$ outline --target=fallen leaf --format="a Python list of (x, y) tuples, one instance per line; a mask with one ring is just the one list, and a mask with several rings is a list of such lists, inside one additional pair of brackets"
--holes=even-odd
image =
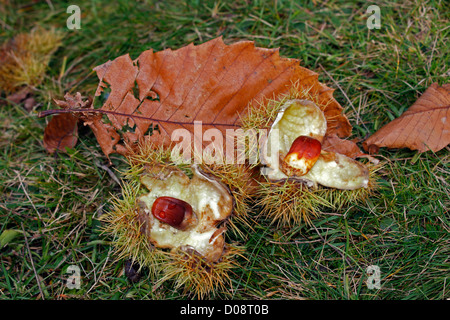
[(31, 89), (28, 87), (26, 87), (14, 93), (7, 96), (6, 99), (7, 100), (13, 103), (18, 104), (26, 100), (31, 93)]
[(50, 153), (53, 153), (57, 150), (64, 151), (68, 148), (72, 148), (76, 145), (77, 141), (77, 137), (78, 127), (77, 128), (78, 119), (73, 115), (69, 113), (60, 114), (54, 115), (45, 128), (43, 141), (45, 149)]
[[(50, 113), (56, 113), (46, 126), (44, 133), (44, 138), (43, 140), (45, 149), (50, 153), (54, 153), (56, 150), (65, 151), (66, 147), (72, 148), (77, 144), (78, 125), (79, 117), (84, 114), (70, 113), (65, 112), (65, 110), (89, 110), (92, 105), (92, 99), (83, 100), (82, 95), (78, 93), (74, 96), (67, 94), (65, 96), (65, 100), (55, 100), (55, 103), (63, 109), (56, 110), (50, 110)], [(40, 112), (44, 114), (49, 111), (47, 111)]]
[(407, 110), (398, 118), (384, 126), (366, 140), (363, 144), (364, 149), (372, 153), (377, 153), (379, 147), (398, 148), (407, 148), (424, 152), (428, 150), (435, 152), (439, 151), (450, 143), (450, 84), (446, 84), (441, 87), (437, 83), (433, 83), (411, 107)]
[[(257, 48), (252, 41), (244, 41), (226, 45), (220, 37), (197, 46), (191, 44), (176, 50), (167, 49), (159, 52), (145, 51), (134, 61), (126, 54), (94, 68), (100, 81), (94, 99), (100, 99), (100, 95), (108, 95), (101, 108), (84, 113), (80, 118), (91, 127), (105, 155), (113, 153), (127, 154), (130, 147), (145, 139), (150, 139), (155, 146), (174, 146), (172, 135), (176, 129), (184, 129), (192, 135), (192, 142), (199, 141), (203, 147), (211, 142), (201, 138), (207, 129), (217, 129), (225, 137), (226, 130), (239, 128), (239, 120), (246, 112), (250, 103), (270, 99), (289, 92), (293, 85), (305, 89), (321, 103), (327, 106), (323, 109), (328, 122), (328, 132), (344, 137), (351, 133), (351, 127), (339, 104), (333, 97), (334, 90), (318, 82), (318, 74), (300, 66), (297, 59), (280, 58), (278, 49)], [(195, 121), (201, 121), (202, 126), (201, 130), (194, 130)]]
[(28, 97), (23, 101), (23, 105), (25, 109), (30, 113), (36, 104), (36, 99), (33, 97)]
[(1, 104), (10, 103), (21, 105), (25, 108), (26, 111), (31, 112), (33, 108), (36, 104), (36, 101), (31, 90), (31, 88), (27, 87), (25, 87), (20, 90), (19, 91), (9, 95), (5, 98), (7, 99), (2, 102), (0, 102)]
[(364, 155), (364, 152), (361, 151), (357, 144), (353, 141), (339, 138), (336, 134), (327, 134), (324, 138), (322, 145), (322, 150), (330, 152), (333, 152), (342, 154), (353, 159)]

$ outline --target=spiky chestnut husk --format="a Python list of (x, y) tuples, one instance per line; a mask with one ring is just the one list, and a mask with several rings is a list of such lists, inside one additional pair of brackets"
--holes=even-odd
[[(300, 88), (294, 83), (288, 93), (250, 105), (246, 114), (241, 117), (239, 124), (243, 129), (245, 131), (257, 130), (259, 134), (257, 143), (250, 144), (246, 143), (244, 153), (247, 159), (254, 159), (256, 154), (257, 161), (252, 165), (255, 167), (262, 164), (264, 155), (263, 149), (271, 129), (279, 114), (290, 102), (296, 100), (309, 101), (316, 105), (322, 111), (326, 109), (328, 105), (323, 103), (323, 101), (319, 99), (318, 95), (311, 94), (312, 87), (310, 88)], [(321, 137), (319, 140), (322, 141)], [(265, 134), (263, 133), (265, 129)]]
[(353, 205), (365, 202), (369, 197), (374, 196), (379, 188), (377, 172), (384, 166), (381, 163), (376, 165), (367, 164), (369, 171), (369, 180), (367, 188), (361, 188), (353, 190), (341, 190), (318, 185), (313, 187), (310, 187), (300, 181), (292, 180), (273, 182), (266, 180), (259, 181), (259, 187), (257, 204), (260, 208), (259, 218), (265, 217), (272, 221), (270, 222), (279, 226), (288, 226), (299, 225), (303, 222), (308, 225), (323, 212), (326, 210), (340, 211)]
[[(174, 281), (176, 289), (183, 286), (185, 291), (202, 298), (220, 290), (229, 291), (231, 285), (229, 272), (239, 264), (234, 259), (242, 255), (242, 249), (226, 244), (223, 254), (218, 261), (212, 262), (208, 260), (191, 250), (173, 250), (158, 248), (150, 243), (143, 229), (143, 222), (136, 204), (139, 198), (148, 191), (141, 184), (141, 176), (153, 166), (164, 167), (168, 169), (178, 168), (191, 177), (193, 173), (190, 165), (176, 164), (171, 161), (171, 154), (167, 149), (157, 148), (149, 144), (143, 144), (138, 151), (131, 152), (128, 161), (130, 168), (124, 173), (125, 179), (122, 188), (122, 197), (112, 197), (112, 209), (101, 217), (104, 223), (103, 232), (114, 237), (112, 241), (116, 256), (116, 260), (128, 259), (149, 271), (150, 275), (159, 284), (168, 281)], [(245, 221), (249, 208), (250, 190), (255, 186), (244, 182), (245, 176), (250, 178), (251, 174), (247, 167), (221, 164), (202, 167), (204, 173), (212, 176), (226, 185), (232, 190), (236, 209), (233, 218), (238, 218), (238, 221)]]
[(50, 61), (52, 54), (61, 46), (64, 33), (60, 32), (53, 28), (47, 30), (41, 27), (36, 27), (28, 33), (22, 33), (15, 36), (15, 38), (0, 46), (0, 91), (4, 91), (8, 93), (12, 93), (24, 87), (35, 87), (39, 85), (44, 78), (46, 69)]
[[(234, 202), (234, 207), (231, 219), (228, 220), (229, 231), (239, 234), (243, 238), (246, 234), (241, 228), (251, 228), (254, 222), (250, 214), (252, 206), (254, 206), (254, 196), (257, 190), (257, 185), (255, 178), (257, 171), (254, 165), (248, 164), (228, 164), (225, 158), (222, 161), (210, 162), (210, 164), (200, 164), (199, 167), (205, 174), (212, 177), (224, 185), (229, 189)], [(130, 169), (125, 174), (126, 178), (131, 180), (138, 181), (140, 176), (151, 166), (158, 165), (168, 168), (177, 168), (183, 170), (188, 176), (192, 176), (192, 170), (190, 164), (182, 162), (176, 162), (172, 155), (171, 151), (162, 147), (155, 147), (153, 144), (144, 142), (135, 149), (130, 151), (127, 160), (130, 165)]]
[(114, 262), (130, 259), (132, 264), (136, 263), (140, 269), (145, 268), (158, 287), (167, 282), (173, 283), (175, 289), (183, 288), (184, 293), (201, 298), (221, 292), (228, 293), (232, 287), (230, 275), (233, 269), (239, 266), (237, 258), (243, 257), (244, 252), (243, 248), (233, 245), (226, 245), (220, 260), (213, 262), (209, 261), (194, 251), (188, 249), (171, 251), (154, 247), (149, 242), (146, 235), (141, 230), (142, 224), (139, 218), (139, 213), (136, 209), (136, 201), (140, 194), (139, 187), (136, 183), (131, 182), (122, 186), (122, 197), (113, 197), (111, 210), (100, 217), (103, 222), (103, 233), (113, 236), (112, 242), (116, 258)]
[(149, 270), (149, 274), (153, 277), (157, 276), (161, 268), (167, 260), (167, 253), (157, 249), (149, 243), (145, 234), (141, 232), (141, 224), (139, 220), (139, 215), (136, 206), (136, 201), (140, 193), (140, 185), (135, 181), (130, 181), (122, 184), (122, 193), (121, 197), (113, 196), (110, 202), (112, 208), (100, 217), (102, 223), (102, 233), (111, 236), (115, 259), (113, 262), (118, 262), (125, 259), (130, 259), (131, 263), (135, 263), (139, 264), (140, 268), (145, 267)]
[[(180, 247), (191, 247), (210, 261), (217, 261), (223, 254), (225, 225), (233, 210), (233, 200), (227, 188), (216, 180), (207, 176), (199, 169), (197, 165), (193, 165), (193, 175), (190, 179), (186, 174), (177, 168), (164, 169), (156, 165), (150, 169), (139, 179), (148, 191), (137, 199), (137, 205), (139, 209), (139, 218), (143, 223), (141, 231), (148, 235), (148, 241), (159, 248), (169, 248), (173, 250)], [(174, 226), (174, 222), (169, 216), (173, 214), (174, 218), (187, 209), (184, 205), (174, 212), (170, 208), (175, 202), (187, 204), (191, 208), (192, 214), (182, 228)], [(160, 197), (169, 200), (166, 214), (157, 213), (158, 209)], [(162, 203), (159, 209), (166, 210)]]
[[(346, 206), (362, 201), (372, 194), (376, 188), (374, 173), (378, 170), (372, 166), (369, 170), (368, 183), (363, 183), (365, 187), (352, 190), (344, 190), (327, 187), (311, 182), (301, 181), (291, 178), (272, 181), (263, 175), (259, 181), (257, 199), (256, 203), (261, 209), (258, 217), (267, 217), (277, 224), (290, 226), (304, 222), (308, 223), (320, 214), (321, 210), (325, 209), (340, 210)], [(322, 112), (329, 107), (320, 100), (318, 95), (311, 93), (311, 89), (302, 89), (294, 83), (287, 94), (264, 101), (264, 104), (250, 106), (247, 115), (241, 118), (241, 126), (246, 130), (251, 130), (256, 128), (270, 130), (287, 103), (293, 100), (305, 100), (312, 101)], [(257, 148), (265, 144), (260, 141), (259, 145), (247, 147), (246, 154), (253, 154)], [(258, 158), (261, 160), (262, 155)]]
[(201, 167), (204, 173), (209, 174), (213, 176), (229, 188), (233, 198), (234, 206), (232, 217), (228, 221), (229, 230), (240, 236), (241, 238), (245, 238), (248, 233), (248, 230), (251, 229), (254, 224), (254, 220), (250, 214), (251, 210), (254, 205), (254, 200), (257, 190), (257, 183), (255, 179), (256, 171), (250, 167), (245, 165), (223, 164), (213, 164)]
[(220, 260), (216, 262), (210, 262), (194, 251), (186, 251), (180, 250), (170, 253), (169, 259), (163, 270), (162, 275), (154, 287), (157, 287), (167, 281), (173, 281), (175, 290), (182, 288), (184, 294), (203, 299), (207, 296), (213, 296), (220, 292), (229, 294), (232, 284), (230, 275), (233, 271), (233, 269), (239, 266), (237, 258), (244, 258), (244, 248), (234, 245), (226, 245), (224, 252)]
[[(291, 87), (288, 93), (273, 98), (263, 102), (255, 103), (249, 106), (247, 114), (242, 116), (239, 124), (244, 130), (259, 129), (269, 129), (276, 118), (280, 110), (284, 107), (286, 102), (290, 100), (310, 100), (322, 110), (326, 110), (328, 105), (323, 103), (323, 101), (319, 99), (319, 96), (311, 93), (312, 88), (300, 88), (294, 83)], [(255, 151), (253, 150), (246, 150), (247, 154)], [(250, 146), (254, 148), (258, 146)]]

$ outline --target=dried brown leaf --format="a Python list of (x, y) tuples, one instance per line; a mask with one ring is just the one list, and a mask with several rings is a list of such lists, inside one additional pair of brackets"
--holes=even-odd
[(78, 130), (77, 127), (78, 119), (73, 115), (69, 113), (61, 114), (54, 115), (45, 128), (43, 141), (45, 149), (50, 153), (53, 153), (57, 150), (64, 151), (68, 148), (72, 148), (76, 145), (77, 141), (77, 134)]
[(371, 153), (376, 153), (380, 147), (397, 148), (407, 148), (424, 152), (428, 150), (435, 152), (439, 151), (450, 143), (450, 84), (446, 84), (441, 87), (437, 83), (433, 83), (414, 104), (399, 117), (381, 128), (363, 143), (363, 147)]
[(324, 138), (322, 145), (322, 150), (326, 151), (331, 152), (339, 153), (351, 158), (354, 159), (365, 154), (360, 150), (357, 144), (353, 141), (339, 138), (336, 134), (327, 134)]
[[(203, 148), (212, 142), (202, 140), (205, 131), (209, 129), (217, 129), (224, 139), (227, 129), (236, 129), (240, 127), (239, 120), (247, 111), (249, 104), (275, 98), (289, 92), (293, 85), (306, 90), (322, 105), (328, 124), (328, 132), (344, 137), (351, 133), (351, 127), (339, 104), (333, 97), (334, 90), (318, 82), (318, 74), (300, 66), (297, 59), (280, 58), (278, 49), (268, 49), (255, 47), (252, 41), (244, 41), (226, 45), (220, 37), (197, 46), (191, 44), (176, 50), (167, 49), (159, 52), (145, 51), (134, 61), (127, 54), (96, 67), (95, 70), (100, 82), (95, 94), (97, 100), (102, 95), (108, 96), (101, 108), (95, 109), (96, 113), (83, 113), (82, 120), (92, 128), (105, 155), (113, 153), (127, 154), (131, 147), (147, 139), (157, 146), (171, 147), (174, 143), (171, 135), (177, 129), (186, 129), (192, 136), (191, 143), (199, 142)], [(202, 123), (201, 130), (194, 130), (194, 124), (198, 121)]]
[[(50, 113), (56, 113), (46, 126), (44, 133), (44, 138), (43, 140), (45, 149), (52, 154), (57, 150), (65, 151), (65, 147), (72, 148), (76, 145), (78, 138), (77, 139), (78, 129), (78, 122), (80, 114), (76, 113), (67, 113), (64, 109), (77, 110), (86, 110), (87, 113), (90, 109), (92, 104), (92, 99), (83, 100), (82, 95), (78, 93), (74, 96), (67, 94), (65, 96), (65, 100), (55, 100), (55, 103), (62, 108), (61, 110), (50, 110)], [(82, 112), (80, 116), (84, 116)], [(46, 111), (41, 113), (46, 113)]]
[[(107, 156), (114, 151), (125, 155), (128, 151), (125, 145), (132, 145), (144, 138), (150, 138), (155, 145), (171, 146), (171, 136), (175, 129), (184, 128), (193, 134), (193, 139), (202, 140), (199, 136), (209, 129), (214, 128), (225, 134), (226, 129), (238, 128), (238, 121), (251, 101), (260, 100), (287, 92), (294, 82), (311, 89), (311, 93), (327, 103), (327, 109), (323, 111), (329, 116), (331, 131), (343, 136), (349, 135), (351, 128), (346, 118), (342, 114), (342, 108), (332, 97), (333, 90), (319, 83), (317, 74), (299, 66), (298, 60), (280, 58), (277, 49), (256, 48), (253, 42), (246, 41), (225, 45), (221, 37), (197, 46), (191, 45), (173, 51), (169, 49), (159, 52), (145, 51), (133, 62), (127, 54), (95, 68), (100, 81), (96, 96), (100, 95), (105, 88), (110, 87), (110, 93), (101, 110), (116, 112), (107, 114), (110, 123), (105, 123), (104, 119), (98, 118), (90, 122), (102, 149)], [(202, 121), (202, 132), (194, 132), (194, 121)], [(135, 128), (124, 132), (121, 137), (124, 143), (119, 143), (119, 133), (125, 128)], [(156, 129), (150, 137), (147, 133), (150, 128)]]

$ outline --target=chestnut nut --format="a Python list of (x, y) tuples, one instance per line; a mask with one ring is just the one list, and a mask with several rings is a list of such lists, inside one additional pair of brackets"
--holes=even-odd
[(175, 198), (166, 196), (162, 196), (157, 198), (153, 203), (151, 211), (154, 217), (160, 221), (166, 223), (175, 228), (179, 230), (184, 230), (191, 226), (195, 218), (193, 213), (192, 206), (188, 203), (182, 200)]
[(321, 145), (320, 141), (312, 137), (308, 136), (299, 136), (294, 140), (288, 153), (281, 163), (281, 169), (286, 175), (291, 176), (291, 175), (302, 176), (309, 172), (314, 165), (318, 159), (321, 153)]

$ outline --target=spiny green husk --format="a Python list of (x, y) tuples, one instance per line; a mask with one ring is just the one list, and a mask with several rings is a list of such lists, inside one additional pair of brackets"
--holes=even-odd
[[(235, 258), (243, 255), (243, 249), (237, 246), (226, 244), (222, 257), (216, 262), (209, 262), (193, 250), (176, 249), (172, 250), (157, 248), (150, 243), (145, 233), (140, 231), (142, 225), (137, 207), (137, 198), (147, 191), (141, 183), (139, 178), (146, 170), (155, 165), (164, 166), (181, 169), (187, 174), (192, 174), (190, 166), (178, 166), (170, 160), (170, 152), (163, 148), (153, 148), (153, 146), (143, 146), (140, 151), (129, 154), (128, 161), (130, 166), (125, 175), (125, 180), (122, 186), (122, 197), (112, 197), (112, 209), (100, 218), (104, 222), (103, 233), (112, 235), (116, 260), (128, 259), (146, 269), (156, 282), (157, 288), (167, 281), (173, 282), (176, 289), (183, 287), (184, 292), (202, 298), (219, 291), (228, 292), (231, 286), (231, 282), (229, 272), (239, 265)], [(244, 174), (243, 169), (232, 166), (224, 166), (222, 167), (204, 167), (204, 173), (214, 175), (220, 181), (226, 185)], [(248, 206), (244, 202), (244, 198), (247, 197), (244, 184), (233, 186), (236, 191), (234, 200), (236, 205), (242, 210), (248, 210)], [(244, 221), (244, 214), (241, 214), (238, 221)]]
[(15, 92), (23, 86), (34, 87), (41, 83), (52, 55), (62, 43), (63, 34), (57, 31), (53, 28), (48, 30), (41, 28), (35, 28), (29, 33), (18, 34), (15, 38), (4, 44), (0, 48), (0, 88), (8, 93)]
[(209, 262), (194, 252), (179, 250), (173, 251), (157, 248), (150, 244), (145, 234), (140, 232), (140, 225), (136, 208), (135, 202), (139, 192), (139, 186), (135, 183), (123, 184), (122, 198), (113, 197), (113, 209), (100, 218), (104, 223), (103, 232), (113, 236), (113, 244), (115, 249), (116, 261), (124, 259), (131, 259), (132, 263), (137, 263), (141, 268), (145, 268), (157, 283), (156, 287), (167, 281), (173, 281), (176, 289), (183, 287), (185, 292), (203, 299), (206, 295), (219, 291), (227, 292), (231, 286), (229, 272), (238, 265), (235, 257), (243, 255), (243, 250), (236, 246), (227, 245), (221, 258), (216, 262)]
[[(354, 190), (343, 190), (325, 187), (320, 185), (309, 187), (300, 181), (291, 179), (280, 181), (269, 181), (264, 175), (258, 182), (258, 189), (255, 202), (259, 210), (258, 218), (267, 218), (277, 225), (297, 225), (303, 222), (310, 224), (311, 220), (318, 217), (323, 210), (339, 211), (352, 205), (365, 201), (369, 196), (373, 195), (378, 186), (376, 182), (376, 173), (382, 165), (374, 165), (367, 163), (366, 165), (369, 169), (369, 180), (368, 187)], [(303, 88), (293, 83), (289, 92), (259, 104), (251, 105), (246, 116), (241, 118), (241, 125), (246, 131), (257, 128), (264, 129), (269, 129), (282, 107), (288, 100), (297, 99), (304, 99), (314, 102), (323, 112), (328, 106), (320, 101), (317, 95), (311, 94), (311, 88)], [(250, 146), (246, 151), (247, 155), (255, 152)]]
[[(244, 164), (229, 164), (223, 158), (223, 161), (199, 165), (200, 169), (206, 174), (214, 178), (226, 186), (229, 190), (234, 202), (234, 208), (232, 218), (226, 222), (232, 231), (243, 235), (239, 228), (241, 225), (251, 229), (252, 220), (249, 214), (251, 208), (254, 204), (253, 197), (256, 192), (257, 186), (253, 179), (255, 174), (255, 168), (250, 165)], [(171, 150), (163, 147), (157, 147), (150, 143), (143, 143), (135, 150), (130, 150), (127, 160), (130, 165), (129, 170), (124, 174), (127, 178), (138, 182), (140, 175), (144, 173), (146, 169), (157, 164), (157, 165), (169, 168), (176, 168), (180, 169), (189, 176), (192, 176), (192, 169), (190, 164), (184, 162), (176, 163), (172, 157)]]
[[(130, 258), (141, 266), (149, 269), (151, 274), (157, 277), (156, 288), (168, 281), (173, 282), (175, 289), (183, 288), (184, 292), (201, 298), (218, 291), (227, 291), (231, 285), (230, 272), (237, 265), (236, 256), (242, 256), (242, 251), (233, 246), (227, 245), (222, 257), (216, 262), (207, 261), (196, 252), (182, 249), (168, 250), (153, 247), (141, 232), (136, 203), (136, 199), (141, 193), (140, 177), (154, 165), (180, 169), (188, 175), (192, 176), (192, 167), (187, 163), (175, 162), (170, 149), (155, 146), (150, 143), (144, 143), (129, 153), (128, 160), (130, 167), (125, 176), (128, 181), (123, 188), (123, 200), (115, 199), (116, 203), (109, 218), (105, 219), (111, 226), (105, 230), (114, 235), (118, 258)], [(247, 229), (251, 229), (250, 219), (247, 213), (251, 211), (251, 205), (255, 205), (260, 211), (259, 218), (267, 218), (279, 226), (299, 225), (303, 222), (309, 223), (326, 209), (339, 211), (346, 207), (362, 202), (372, 195), (377, 187), (375, 174), (379, 167), (368, 165), (370, 173), (369, 187), (355, 190), (339, 190), (321, 186), (309, 187), (298, 181), (287, 180), (282, 182), (271, 182), (262, 178), (256, 183), (248, 183), (254, 181), (256, 165), (249, 166), (230, 164), (223, 162), (198, 165), (206, 175), (212, 176), (229, 188), (234, 200), (235, 210), (233, 217), (224, 223), (242, 236), (243, 232), (237, 226), (243, 226)], [(294, 98), (308, 98), (314, 100), (307, 91), (301, 92), (294, 90), (277, 101), (270, 101), (267, 107), (267, 112), (261, 116), (254, 112), (246, 121), (247, 128), (254, 126), (263, 127), (269, 125), (285, 101)]]
[(227, 245), (221, 258), (218, 262), (212, 263), (204, 259), (199, 255), (194, 252), (188, 252), (179, 250), (175, 252), (170, 253), (170, 257), (165, 265), (162, 277), (158, 281), (157, 286), (166, 281), (170, 280), (174, 281), (175, 289), (183, 288), (184, 294), (196, 296), (200, 299), (204, 298), (209, 294), (213, 294), (220, 291), (229, 293), (232, 286), (230, 275), (233, 269), (238, 267), (239, 265), (236, 259), (243, 256), (243, 248), (233, 245)]
[[(257, 143), (250, 144), (246, 142), (244, 153), (247, 159), (254, 159), (256, 154), (257, 162), (252, 165), (255, 167), (261, 163), (261, 156), (260, 149), (265, 139), (267, 139), (267, 134), (280, 111), (288, 101), (297, 99), (302, 100), (308, 100), (314, 102), (322, 111), (326, 109), (328, 105), (319, 100), (318, 96), (311, 93), (313, 87), (305, 88), (300, 87), (297, 83), (293, 83), (289, 91), (272, 99), (268, 99), (250, 104), (246, 114), (241, 117), (240, 124), (244, 131), (261, 130), (258, 134)], [(261, 134), (265, 129), (266, 133)]]
[(242, 238), (246, 235), (241, 229), (243, 226), (246, 230), (251, 229), (254, 222), (250, 214), (254, 201), (253, 197), (257, 191), (257, 185), (253, 180), (254, 171), (243, 165), (223, 164), (212, 164), (214, 165), (202, 166), (204, 172), (213, 176), (228, 187), (233, 198), (234, 202), (234, 208), (232, 218), (227, 221), (227, 225), (231, 231), (238, 233)]
[(276, 118), (278, 113), (285, 103), (289, 100), (299, 99), (312, 101), (322, 110), (326, 110), (327, 105), (320, 102), (317, 95), (311, 94), (312, 87), (308, 88), (301, 88), (294, 83), (288, 92), (272, 99), (262, 102), (257, 102), (250, 105), (245, 116), (241, 117), (240, 122), (241, 127), (245, 130), (256, 129), (268, 129)]
[(140, 191), (140, 184), (134, 181), (122, 184), (122, 198), (112, 196), (112, 209), (100, 217), (101, 221), (104, 222), (102, 232), (112, 236), (117, 261), (124, 259), (131, 259), (132, 263), (137, 262), (141, 267), (146, 266), (149, 270), (151, 275), (156, 276), (159, 272), (160, 266), (166, 261), (166, 253), (153, 247), (147, 239), (146, 235), (140, 232), (141, 226), (139, 222), (136, 201)]
[(303, 222), (310, 224), (312, 219), (319, 217), (321, 212), (326, 209), (336, 211), (337, 212), (356, 204), (362, 203), (367, 200), (370, 196), (374, 196), (376, 191), (379, 187), (377, 180), (377, 172), (382, 168), (382, 164), (373, 165), (366, 164), (369, 170), (369, 183), (367, 188), (361, 188), (354, 190), (342, 190), (320, 186), (309, 187), (299, 181), (288, 180), (276, 182), (265, 180), (260, 181), (257, 198), (257, 204), (260, 208), (259, 218), (268, 218), (274, 224), (281, 226), (286, 226), (298, 225)]

